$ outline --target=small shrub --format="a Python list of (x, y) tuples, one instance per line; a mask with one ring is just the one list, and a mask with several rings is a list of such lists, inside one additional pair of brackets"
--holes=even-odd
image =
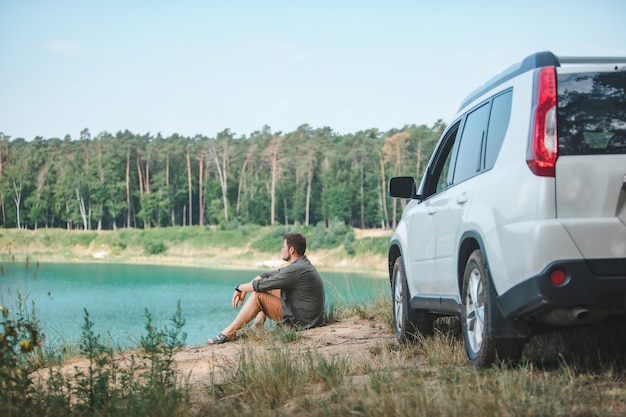
[(355, 239), (355, 235), (353, 230), (349, 230), (345, 235), (343, 244), (345, 250), (348, 255), (352, 256), (356, 255), (356, 251), (353, 245), (354, 239)]
[(189, 394), (188, 387), (179, 380), (173, 365), (173, 356), (184, 343), (187, 335), (181, 331), (185, 321), (182, 317), (182, 313), (179, 301), (177, 310), (171, 320), (172, 326), (161, 329), (155, 325), (150, 313), (146, 311), (146, 334), (141, 338), (139, 355), (131, 354), (127, 365), (121, 365), (113, 358), (113, 350), (103, 342), (99, 334), (93, 332), (94, 325), (85, 308), (85, 317), (80, 340), (80, 354), (89, 361), (86, 370), (77, 369), (73, 376), (51, 367), (45, 384), (27, 392), (26, 398), (20, 398), (20, 408), (6, 415), (32, 415), (55, 415), (80, 416), (89, 415), (112, 416), (161, 416), (188, 415)]
[(276, 339), (283, 343), (290, 343), (301, 339), (302, 335), (298, 329), (288, 326), (277, 326), (273, 334)]
[(144, 252), (148, 255), (155, 255), (159, 254), (164, 253), (167, 249), (166, 245), (161, 241), (153, 242), (155, 241), (146, 241), (148, 242), (144, 242), (143, 249), (144, 247)]
[(238, 220), (232, 220), (228, 222), (220, 222), (219, 225), (219, 229), (222, 230), (236, 230), (240, 229), (242, 225), (241, 224)]
[(97, 233), (93, 232), (83, 231), (79, 231), (81, 232), (76, 232), (69, 235), (69, 245), (77, 245), (85, 247), (88, 247), (93, 240), (97, 237)]
[(38, 366), (41, 355), (40, 343), (41, 339), (40, 325), (34, 314), (34, 306), (32, 314), (26, 311), (25, 302), (18, 293), (18, 300), (17, 315), (12, 314), (10, 309), (0, 305), (0, 415), (16, 415), (30, 403), (30, 395), (32, 387), (32, 380), (29, 373)]
[(336, 322), (342, 318), (345, 318), (346, 314), (346, 308), (334, 302), (326, 303), (324, 314), (324, 322), (327, 324), (331, 324)]

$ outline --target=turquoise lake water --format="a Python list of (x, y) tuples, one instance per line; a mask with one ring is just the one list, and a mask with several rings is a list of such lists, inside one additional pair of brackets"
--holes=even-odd
[[(14, 309), (18, 293), (27, 301), (29, 309), (33, 301), (48, 345), (78, 341), (84, 321), (84, 308), (88, 311), (91, 320), (94, 324), (94, 332), (122, 347), (133, 347), (144, 333), (146, 308), (160, 327), (168, 324), (180, 300), (183, 316), (186, 321), (183, 331), (187, 333), (186, 345), (203, 345), (207, 338), (214, 336), (233, 319), (237, 312), (230, 304), (234, 286), (239, 283), (248, 282), (258, 273), (263, 271), (220, 270), (200, 268), (140, 265), (102, 264), (70, 264), (42, 263), (38, 265), (14, 262), (0, 264), (0, 304)], [(333, 273), (321, 271), (325, 284), (328, 305), (366, 301), (389, 293), (388, 279), (361, 274)]]

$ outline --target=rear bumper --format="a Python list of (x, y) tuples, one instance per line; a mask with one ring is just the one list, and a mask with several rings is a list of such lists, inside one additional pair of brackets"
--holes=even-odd
[[(605, 309), (609, 314), (618, 315), (626, 315), (626, 258), (606, 259), (559, 261), (554, 262), (544, 269), (542, 273), (520, 283), (497, 297), (497, 302), (505, 318), (511, 320), (524, 320), (544, 312), (560, 308), (588, 307)], [(550, 283), (549, 274), (556, 269), (560, 269), (564, 271), (567, 277), (565, 283), (558, 287)]]

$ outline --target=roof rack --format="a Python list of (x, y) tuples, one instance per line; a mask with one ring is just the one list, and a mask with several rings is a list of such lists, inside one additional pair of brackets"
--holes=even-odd
[(532, 69), (550, 66), (560, 66), (560, 60), (552, 52), (546, 51), (538, 52), (528, 56), (521, 62), (513, 65), (494, 77), (490, 79), (480, 87), (469, 94), (462, 103), (459, 108), (459, 111), (468, 104), (489, 90), (519, 75)]
[(583, 56), (559, 56), (558, 59), (561, 64), (605, 64), (622, 63), (626, 63), (626, 57), (622, 56), (622, 57), (615, 56), (611, 57)]
[(504, 70), (503, 72), (492, 78), (480, 87), (469, 94), (462, 103), (458, 110), (460, 110), (468, 104), (489, 90), (517, 76), (518, 75), (533, 69), (549, 66), (561, 66), (561, 64), (610, 64), (615, 63), (626, 64), (626, 57), (620, 57), (616, 56), (610, 57), (586, 56), (555, 56), (552, 52), (546, 51), (538, 52), (528, 56), (522, 61)]

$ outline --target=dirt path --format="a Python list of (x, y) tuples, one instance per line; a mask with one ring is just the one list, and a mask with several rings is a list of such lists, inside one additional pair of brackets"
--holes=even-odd
[[(303, 331), (299, 340), (294, 343), (294, 348), (314, 349), (319, 353), (330, 356), (340, 354), (342, 358), (353, 359), (362, 356), (368, 356), (371, 349), (394, 339), (392, 332), (378, 319), (364, 319), (356, 317), (351, 317), (319, 328)], [(223, 369), (238, 361), (239, 356), (247, 346), (253, 349), (263, 349), (266, 345), (262, 339), (256, 340), (240, 340), (220, 345), (191, 346), (183, 349), (175, 355), (175, 366), (181, 374), (189, 377), (189, 381), (192, 386), (204, 385), (211, 382), (213, 378), (219, 378)]]

